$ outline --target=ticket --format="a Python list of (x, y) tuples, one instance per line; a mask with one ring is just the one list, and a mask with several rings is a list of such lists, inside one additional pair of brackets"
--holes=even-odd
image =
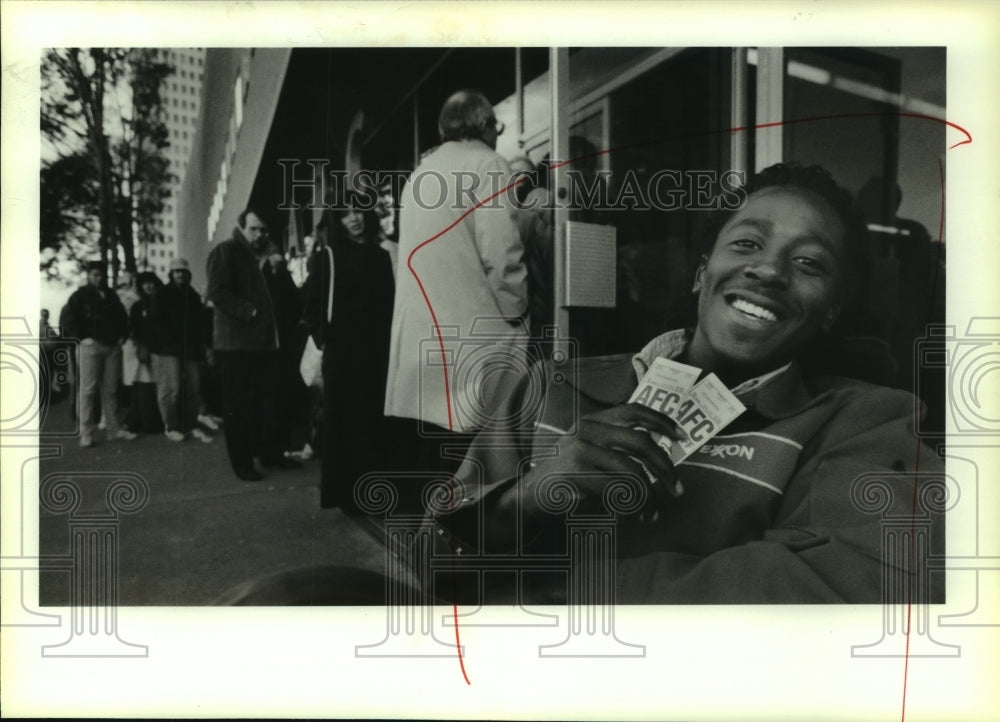
[(673, 443), (673, 448), (667, 450), (675, 465), (693, 453), (743, 412), (746, 408), (739, 400), (714, 374), (710, 374), (692, 388), (679, 406), (675, 416), (671, 416), (687, 434), (687, 439)]
[(631, 397), (630, 402), (638, 403), (671, 416), (683, 398), (695, 383), (701, 372), (698, 368), (661, 357), (657, 357), (643, 376)]
[(700, 369), (663, 358), (657, 358), (640, 381), (630, 400), (660, 411), (676, 422), (687, 434), (687, 440), (676, 442), (659, 433), (651, 432), (655, 442), (667, 452), (674, 464), (678, 464), (718, 433), (745, 410), (744, 406), (714, 374), (709, 374), (696, 384)]

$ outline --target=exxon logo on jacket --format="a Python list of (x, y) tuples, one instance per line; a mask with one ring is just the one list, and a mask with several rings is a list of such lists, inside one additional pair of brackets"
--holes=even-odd
[(746, 445), (736, 444), (714, 444), (710, 443), (704, 445), (698, 450), (697, 454), (720, 458), (733, 457), (741, 457), (752, 461), (756, 447)]

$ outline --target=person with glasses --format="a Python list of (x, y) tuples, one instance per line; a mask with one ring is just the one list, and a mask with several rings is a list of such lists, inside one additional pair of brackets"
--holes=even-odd
[[(514, 371), (527, 346), (526, 315), (528, 304), (527, 273), (522, 259), (523, 247), (513, 214), (515, 210), (507, 189), (512, 173), (507, 161), (496, 152), (497, 140), (504, 129), (488, 99), (478, 90), (461, 90), (448, 97), (439, 114), (440, 145), (425, 155), (401, 193), (399, 219), (399, 258), (385, 406), (386, 415), (400, 419), (403, 452), (397, 457), (412, 470), (448, 470), (453, 462), (441, 458), (440, 445), (442, 438), (476, 431), (489, 418), (496, 403), (493, 393), (505, 375)], [(477, 353), (474, 338), (487, 338), (506, 353), (503, 368), (476, 368), (477, 358), (490, 359)], [(436, 349), (438, 362), (424, 352), (428, 345)]]

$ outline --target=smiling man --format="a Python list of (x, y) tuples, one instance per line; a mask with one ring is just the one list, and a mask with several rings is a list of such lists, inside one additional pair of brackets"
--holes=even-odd
[[(749, 180), (745, 204), (716, 223), (695, 277), (698, 317), (693, 329), (672, 330), (652, 340), (637, 354), (579, 360), (575, 374), (564, 380), (542, 365), (510, 392), (496, 418), (517, 418), (533, 413), (534, 431), (481, 435), (460, 470), (453, 509), (437, 516), (438, 554), (508, 553), (561, 555), (569, 552), (566, 520), (586, 514), (608, 515), (609, 484), (626, 477), (639, 484), (644, 503), (615, 517), (615, 553), (595, 552), (602, 565), (616, 574), (619, 603), (731, 603), (880, 602), (885, 579), (909, 578), (912, 600), (940, 599), (941, 589), (928, 587), (926, 570), (907, 559), (884, 558), (882, 519), (912, 517), (918, 484), (942, 473), (942, 462), (927, 448), (921, 453), (912, 426), (914, 399), (910, 394), (827, 373), (814, 362), (834, 345), (836, 324), (855, 296), (865, 267), (865, 228), (847, 193), (823, 169), (778, 164)], [(644, 375), (661, 358), (696, 367), (702, 378), (713, 372), (746, 410), (676, 465), (649, 432), (682, 441), (686, 432), (664, 414), (629, 401)], [(521, 601), (566, 602), (566, 574), (525, 574)], [(873, 473), (884, 478), (888, 502), (880, 515), (867, 508), (859, 483)], [(943, 544), (943, 516), (931, 514), (930, 550), (940, 554)]]

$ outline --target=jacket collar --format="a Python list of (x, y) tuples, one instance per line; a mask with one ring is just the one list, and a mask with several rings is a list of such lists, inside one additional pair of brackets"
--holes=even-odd
[[(690, 331), (682, 329), (668, 332), (654, 339), (638, 353), (580, 359), (577, 364), (575, 386), (582, 394), (601, 404), (615, 405), (627, 402), (642, 376), (656, 357), (675, 358), (683, 352), (690, 338)], [(813, 396), (806, 387), (799, 365), (794, 361), (776, 370), (744, 382), (732, 390), (742, 403), (766, 418), (774, 420), (796, 415), (823, 396)]]

